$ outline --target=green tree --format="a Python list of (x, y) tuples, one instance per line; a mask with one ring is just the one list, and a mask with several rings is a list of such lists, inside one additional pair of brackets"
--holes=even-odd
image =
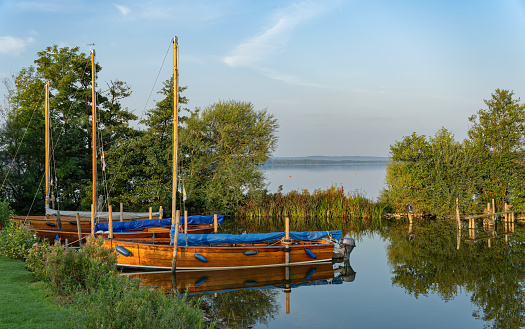
[[(124, 143), (109, 150), (107, 155), (109, 190), (109, 201), (122, 202), (127, 209), (137, 211), (144, 211), (150, 206), (156, 208), (163, 206), (165, 215), (171, 214), (171, 205), (173, 125), (173, 78), (165, 81), (159, 94), (166, 96), (146, 113), (144, 119), (139, 122), (146, 126), (146, 130), (136, 131), (133, 139), (128, 140)], [(179, 87), (179, 104), (188, 104), (188, 99), (180, 94), (188, 87)], [(183, 122), (186, 117), (179, 115), (179, 122)], [(179, 107), (179, 112), (188, 111), (187, 109)]]
[[(44, 121), (44, 83), (50, 81), (50, 98), (51, 146), (53, 192), (61, 204), (56, 206), (62, 209), (75, 210), (79, 208), (82, 196), (91, 180), (91, 62), (89, 56), (79, 52), (79, 48), (59, 47), (55, 45), (39, 52), (34, 66), (22, 69), (9, 85), (5, 108), (7, 118), (0, 129), (0, 151), (1, 173), (5, 180), (0, 195), (10, 201), (17, 212), (28, 213), (41, 213), (44, 208)], [(132, 120), (136, 117), (120, 107), (119, 100), (129, 95), (129, 89), (123, 82), (111, 81), (108, 93), (97, 92), (100, 124), (107, 131), (102, 136), (109, 139), (108, 145), (118, 143), (116, 136), (125, 137), (124, 131), (129, 131), (128, 120)], [(97, 63), (95, 71), (100, 72), (101, 68)]]
[(472, 213), (476, 207), (478, 181), (476, 155), (468, 141), (461, 143), (455, 141), (454, 137), (447, 129), (443, 128), (432, 137), (420, 136), (415, 133), (392, 145), (390, 149), (390, 160), (387, 166), (386, 181), (387, 188), (381, 197), (399, 212), (404, 212), (405, 205), (413, 204), (418, 212), (444, 218), (450, 218), (455, 216), (456, 198), (459, 200), (461, 213)]
[(199, 207), (209, 212), (219, 211), (229, 214), (244, 197), (245, 193), (264, 188), (264, 176), (259, 166), (267, 161), (277, 144), (276, 130), (278, 126), (277, 120), (265, 110), (256, 111), (252, 103), (229, 100), (219, 102), (207, 107), (203, 110), (197, 110), (191, 113), (180, 130), (180, 141), (182, 146), (179, 155), (183, 163), (181, 167), (181, 177), (188, 191), (188, 199)]
[(520, 99), (514, 99), (512, 91), (496, 89), (489, 100), (483, 100), (488, 108), (482, 109), (468, 119), (473, 124), (467, 133), (478, 154), (480, 169), (479, 173), (483, 180), (480, 190), (484, 203), (494, 198), (501, 210), (504, 202), (511, 202), (521, 211), (525, 210), (523, 186), (524, 172), (523, 162), (525, 143), (525, 104), (519, 104)]
[(387, 165), (386, 178), (386, 188), (381, 197), (385, 201), (393, 207), (394, 211), (403, 212), (406, 205), (411, 204), (415, 206), (418, 212), (428, 208), (427, 203), (429, 197), (427, 188), (431, 182), (431, 146), (425, 135), (417, 135), (415, 132), (390, 146), (390, 159)]

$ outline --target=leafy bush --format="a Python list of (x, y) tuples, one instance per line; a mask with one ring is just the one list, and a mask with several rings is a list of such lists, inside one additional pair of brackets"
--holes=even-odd
[(0, 255), (1, 255), (16, 259), (24, 259), (28, 256), (28, 251), (37, 240), (36, 236), (26, 225), (18, 223), (10, 223), (0, 231)]
[(28, 250), (28, 254), (26, 258), (26, 268), (30, 270), (34, 274), (37, 279), (45, 280), (45, 269), (46, 259), (51, 249), (51, 247), (47, 241), (46, 242), (34, 243), (32, 247)]
[[(53, 289), (62, 294), (68, 294), (86, 289), (94, 288), (98, 286), (105, 276), (109, 275), (116, 272), (116, 254), (109, 249), (104, 247), (102, 238), (96, 239), (89, 236), (83, 248), (78, 250), (71, 248), (65, 248), (57, 242), (51, 247), (45, 256), (44, 265), (34, 261), (32, 263), (36, 271), (37, 276), (41, 277), (45, 281), (50, 282)], [(40, 253), (45, 253), (45, 250), (37, 246), (31, 252), (36, 256)]]
[(0, 201), (0, 228), (5, 227), (7, 227), (12, 221), (13, 215), (14, 215), (12, 210), (8, 202), (6, 201)]
[(69, 324), (72, 328), (204, 328), (202, 311), (197, 308), (195, 304), (188, 301), (185, 295), (181, 298), (171, 295), (165, 295), (162, 291), (139, 285), (140, 281), (117, 275), (113, 275), (108, 277), (96, 288), (77, 296), (73, 302), (74, 322)]

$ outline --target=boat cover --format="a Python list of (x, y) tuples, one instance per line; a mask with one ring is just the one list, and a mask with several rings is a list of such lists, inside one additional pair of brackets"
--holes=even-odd
[[(135, 231), (142, 230), (148, 227), (170, 227), (172, 224), (172, 218), (164, 218), (162, 219), (141, 220), (118, 222), (113, 222), (113, 232)], [(213, 224), (214, 222), (214, 215), (195, 215), (191, 216), (188, 216), (188, 225)], [(95, 232), (102, 231), (109, 231), (108, 222), (102, 223), (96, 223), (95, 228)], [(217, 215), (217, 223), (222, 224), (224, 219), (224, 215)], [(184, 217), (180, 217), (179, 223), (182, 225), (184, 224)]]
[[(227, 244), (243, 244), (260, 243), (274, 241), (284, 238), (286, 232), (274, 232), (272, 233), (242, 234), (243, 235), (225, 234), (187, 234), (179, 233), (178, 238), (178, 246), (191, 245), (204, 245)], [(293, 239), (303, 241), (312, 241), (321, 239), (325, 237), (330, 236), (339, 241), (343, 231), (337, 230), (335, 231), (318, 231), (296, 232), (290, 232), (290, 238)], [(172, 226), (171, 233), (171, 245), (173, 245), (174, 230)]]

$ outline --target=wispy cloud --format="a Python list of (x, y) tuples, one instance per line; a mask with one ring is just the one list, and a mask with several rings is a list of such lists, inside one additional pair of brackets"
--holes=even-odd
[(270, 27), (263, 32), (247, 40), (239, 45), (232, 51), (230, 55), (223, 58), (224, 63), (232, 67), (249, 67), (254, 65), (286, 46), (295, 28), (300, 24), (323, 12), (325, 8), (322, 3), (308, 2), (299, 2), (291, 5), (275, 13), (272, 19), (273, 22)]
[(291, 84), (308, 86), (323, 87), (317, 84), (305, 82), (301, 78), (261, 67), (263, 61), (276, 53), (285, 49), (294, 31), (298, 26), (331, 9), (338, 5), (337, 1), (303, 1), (299, 2), (295, 2), (290, 5), (275, 12), (270, 19), (271, 23), (267, 29), (253, 37), (246, 40), (233, 49), (228, 56), (223, 57), (222, 61), (229, 66), (234, 68), (241, 67), (245, 67), (256, 69), (268, 77)]
[(257, 66), (256, 70), (260, 72), (265, 76), (272, 79), (276, 80), (281, 81), (288, 84), (303, 86), (319, 88), (339, 89), (342, 87), (337, 87), (324, 85), (307, 81), (302, 78), (292, 75), (280, 72), (275, 70), (258, 67)]
[(34, 41), (33, 37), (29, 37), (25, 39), (18, 38), (11, 36), (0, 36), (0, 54), (7, 54), (11, 55), (16, 56), (20, 55), (23, 51), (25, 51), (28, 45)]
[(127, 16), (131, 11), (131, 9), (130, 8), (123, 5), (120, 5), (114, 4), (115, 6), (123, 16)]

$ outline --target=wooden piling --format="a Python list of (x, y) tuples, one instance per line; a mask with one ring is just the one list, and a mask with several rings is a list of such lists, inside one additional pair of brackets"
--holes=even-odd
[(120, 222), (123, 222), (123, 203), (120, 203)]
[(163, 217), (163, 208), (161, 205), (159, 208), (159, 219), (162, 219)]
[(82, 247), (82, 236), (81, 229), (80, 218), (79, 213), (76, 213), (76, 215), (77, 231), (78, 235), (79, 247)]
[(459, 201), (457, 197), (456, 199), (456, 218), (458, 227), (461, 227), (460, 215), (459, 210)]
[(495, 201), (496, 200), (492, 199), (492, 211), (493, 209), (492, 224), (494, 225), (496, 218), (496, 214), (495, 216), (496, 210), (495, 205)]
[(186, 210), (184, 212), (184, 234), (187, 234), (188, 230), (188, 214)]
[(149, 218), (151, 221), (152, 217), (152, 207), (149, 207)]
[(110, 205), (108, 205), (108, 220), (109, 234), (109, 238), (111, 239), (113, 238), (113, 234), (112, 215), (112, 206)]
[[(176, 271), (176, 266), (178, 243), (179, 223), (179, 217), (180, 215), (179, 210), (177, 210), (175, 216), (171, 216), (175, 218), (174, 223), (174, 230), (173, 228), (174, 234), (173, 250), (172, 267), (172, 271)], [(173, 220), (172, 218), (172, 222), (173, 224)]]
[(91, 236), (95, 237), (94, 236), (95, 232), (95, 205), (93, 204), (91, 204)]
[(289, 264), (290, 262), (290, 249), (291, 241), (289, 235), (289, 217), (285, 217), (285, 237), (283, 241), (284, 246), (285, 258), (285, 264)]
[(214, 233), (217, 233), (218, 229), (217, 224), (218, 226), (217, 221), (217, 214), (214, 214)]

